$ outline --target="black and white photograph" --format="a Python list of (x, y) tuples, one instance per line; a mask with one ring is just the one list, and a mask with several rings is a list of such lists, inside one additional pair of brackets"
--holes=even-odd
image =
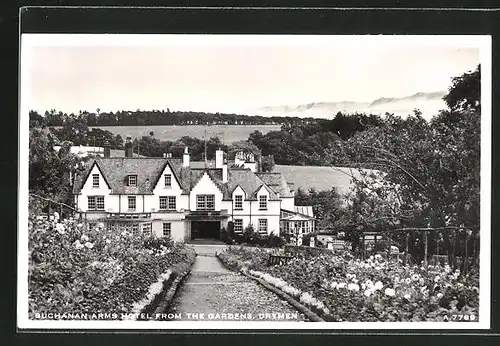
[(486, 329), (490, 327), (491, 43), (490, 36), (413, 35), (295, 35), (117, 34), (25, 34), (21, 35), (20, 81), (20, 157), (18, 253), (18, 327), (44, 329), (216, 329)]

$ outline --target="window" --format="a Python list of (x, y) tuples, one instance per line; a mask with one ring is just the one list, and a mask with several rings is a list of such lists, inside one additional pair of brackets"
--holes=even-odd
[(241, 219), (234, 219), (234, 232), (237, 233), (242, 233), (243, 231), (243, 220)]
[(148, 237), (152, 235), (151, 228), (151, 223), (146, 223), (142, 225), (142, 231), (144, 236)]
[(92, 186), (95, 187), (99, 187), (99, 174), (93, 174), (92, 177), (92, 183), (93, 181)]
[(258, 232), (261, 233), (267, 233), (267, 219), (259, 219), (258, 222)]
[(214, 210), (215, 208), (215, 195), (197, 195), (197, 210)]
[(88, 210), (104, 210), (104, 196), (88, 196)]
[(171, 223), (167, 222), (169, 223), (163, 223), (163, 237), (170, 237), (171, 235)]
[(129, 175), (128, 178), (128, 185), (131, 186), (137, 186), (137, 175)]
[(166, 174), (164, 175), (165, 183), (165, 187), (170, 188), (171, 188), (172, 184), (171, 186), (171, 174)]
[(234, 209), (237, 210), (243, 210), (243, 196), (241, 195), (237, 195), (235, 196), (235, 200)]
[(132, 224), (131, 228), (132, 230), (133, 235), (137, 235), (135, 236), (139, 235), (139, 225), (137, 224)]
[(128, 196), (128, 209), (134, 211), (135, 211), (136, 207), (136, 196)]
[(159, 198), (160, 210), (176, 210), (176, 196), (162, 196), (160, 197)]
[(263, 195), (259, 196), (259, 210), (267, 210), (267, 197), (268, 196)]
[(176, 196), (168, 196), (168, 209), (171, 210), (175, 210), (176, 208)]

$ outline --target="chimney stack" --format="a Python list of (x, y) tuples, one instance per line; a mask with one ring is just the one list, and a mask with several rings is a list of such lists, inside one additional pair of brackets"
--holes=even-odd
[(221, 169), (223, 165), (224, 157), (224, 151), (219, 148), (218, 148), (215, 153), (215, 168), (217, 169)]
[(190, 167), (190, 156), (188, 152), (188, 147), (186, 146), (184, 150), (183, 159), (183, 167)]
[(222, 169), (222, 181), (223, 183), (227, 183), (228, 181), (228, 168), (227, 161), (225, 160), (223, 160)]
[(108, 140), (106, 140), (104, 144), (104, 156), (105, 158), (109, 158), (110, 156), (110, 144)]
[(125, 157), (133, 157), (133, 144), (130, 136), (127, 136), (125, 144)]

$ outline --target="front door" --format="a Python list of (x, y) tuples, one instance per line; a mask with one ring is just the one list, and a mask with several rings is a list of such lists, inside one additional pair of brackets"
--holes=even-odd
[(194, 239), (200, 238), (209, 239), (220, 239), (220, 221), (192, 221), (191, 228), (191, 238)]

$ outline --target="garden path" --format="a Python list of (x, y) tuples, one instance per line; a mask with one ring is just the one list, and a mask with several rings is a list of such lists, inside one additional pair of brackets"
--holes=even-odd
[(169, 313), (177, 313), (183, 321), (201, 320), (208, 321), (228, 321), (232, 320), (261, 321), (306, 321), (306, 318), (286, 302), (281, 300), (274, 294), (252, 280), (238, 273), (233, 272), (225, 268), (215, 256), (215, 251), (221, 251), (225, 246), (215, 245), (194, 245), (198, 255), (190, 273), (178, 291), (171, 306)]

